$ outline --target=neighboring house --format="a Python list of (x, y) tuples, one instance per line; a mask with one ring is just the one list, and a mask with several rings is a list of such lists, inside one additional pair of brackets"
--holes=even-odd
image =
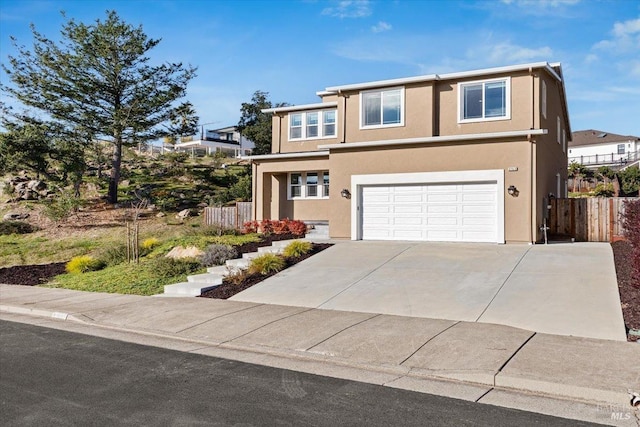
[(549, 197), (566, 197), (567, 163), (567, 144), (571, 134), (561, 65), (544, 62), (455, 73), (421, 76), (330, 87), (317, 93), (322, 103), (274, 108), (263, 111), (273, 114), (272, 154), (252, 156), (254, 219), (288, 218), (309, 221), (328, 221), (330, 237), (352, 239), (487, 242), (534, 242), (540, 240)]
[(240, 134), (234, 126), (212, 130), (205, 130), (203, 126), (200, 135), (185, 137), (180, 137), (180, 142), (175, 144), (173, 148), (175, 151), (186, 152), (196, 155), (209, 154), (213, 154), (217, 152), (221, 152), (230, 157), (234, 157), (250, 155), (255, 144)]
[(569, 148), (568, 159), (569, 163), (576, 162), (588, 167), (596, 168), (602, 166), (609, 166), (615, 168), (623, 168), (637, 163), (640, 158), (640, 138), (636, 136), (627, 136), (610, 133), (597, 130), (590, 129), (574, 132), (572, 140), (569, 144)]

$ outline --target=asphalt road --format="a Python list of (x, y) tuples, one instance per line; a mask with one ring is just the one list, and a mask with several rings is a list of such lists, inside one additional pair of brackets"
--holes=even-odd
[(351, 425), (384, 426), (407, 425), (574, 426), (588, 424), (543, 415), (414, 392), (278, 369), (105, 339), (0, 320), (0, 418), (3, 426), (26, 425), (80, 425), (84, 426), (125, 425), (181, 426), (186, 425)]

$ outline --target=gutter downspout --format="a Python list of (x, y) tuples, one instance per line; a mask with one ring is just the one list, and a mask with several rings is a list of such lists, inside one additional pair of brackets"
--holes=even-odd
[(258, 184), (257, 179), (258, 181), (257, 169), (258, 163), (252, 160), (252, 168), (253, 176), (252, 183), (253, 187), (252, 191), (253, 195), (253, 204), (252, 202), (253, 208), (253, 220), (257, 220), (257, 199), (258, 201), (257, 192)]
[(346, 120), (347, 106), (346, 101), (348, 96), (343, 93), (342, 90), (338, 90), (338, 95), (339, 97), (343, 97), (343, 118), (342, 122), (343, 128), (343, 137), (341, 143), (345, 143), (346, 141)]
[(279, 120), (278, 131), (278, 152), (280, 155), (281, 151), (281, 147), (282, 131), (282, 116), (280, 115), (278, 115)]
[[(529, 199), (530, 207), (529, 206), (530, 214), (530, 240), (531, 244), (535, 244), (534, 230), (536, 226), (535, 198), (534, 191), (535, 166), (534, 161), (534, 141), (531, 135), (528, 135), (528, 140), (530, 144), (530, 201)], [(531, 127), (532, 131), (535, 127), (535, 113), (536, 109), (535, 102), (535, 75), (531, 66), (529, 72), (531, 76), (531, 104), (532, 108), (531, 117)]]

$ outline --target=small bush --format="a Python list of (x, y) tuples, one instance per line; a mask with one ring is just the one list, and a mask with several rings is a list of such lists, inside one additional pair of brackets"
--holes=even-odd
[(238, 256), (237, 250), (233, 247), (228, 245), (217, 244), (213, 244), (208, 246), (205, 250), (201, 258), (202, 265), (206, 267), (210, 267), (224, 264), (226, 260), (237, 258)]
[(313, 246), (311, 242), (297, 240), (290, 243), (284, 248), (283, 255), (286, 257), (299, 257), (308, 253), (312, 250)]
[(46, 201), (44, 205), (43, 214), (52, 221), (59, 222), (66, 220), (70, 216), (78, 211), (79, 208), (83, 206), (84, 202), (83, 200), (77, 197), (70, 192), (61, 192), (58, 196), (51, 200)]
[(17, 221), (0, 221), (0, 235), (23, 234), (27, 234), (33, 232), (37, 230), (37, 228), (25, 222)]
[(199, 260), (192, 258), (185, 258), (177, 259), (165, 257), (158, 257), (148, 264), (148, 266), (153, 272), (156, 277), (171, 277), (188, 274), (199, 270), (201, 267)]
[(127, 260), (127, 250), (126, 245), (122, 244), (108, 247), (103, 249), (98, 253), (97, 258), (103, 262), (107, 266), (112, 266), (117, 265), (123, 263)]
[(285, 265), (285, 260), (280, 256), (275, 254), (269, 253), (260, 256), (252, 259), (249, 266), (249, 273), (255, 273), (266, 274), (278, 272), (284, 269)]
[(146, 251), (150, 251), (152, 249), (156, 247), (160, 244), (160, 240), (154, 237), (153, 237), (145, 239), (142, 243), (141, 242), (140, 248)]
[(275, 234), (284, 234), (291, 233), (299, 236), (303, 236), (306, 234), (307, 228), (306, 224), (302, 221), (285, 219), (281, 220), (270, 220), (257, 221), (251, 221), (243, 223), (243, 232), (247, 234), (259, 232), (266, 235)]
[(65, 268), (68, 273), (75, 274), (84, 273), (90, 271), (94, 271), (102, 269), (105, 265), (102, 261), (87, 255), (83, 255), (81, 256), (77, 256), (73, 258), (67, 263)]
[(615, 193), (614, 189), (613, 184), (605, 184), (599, 183), (595, 188), (593, 192), (593, 195), (597, 197), (613, 197)]

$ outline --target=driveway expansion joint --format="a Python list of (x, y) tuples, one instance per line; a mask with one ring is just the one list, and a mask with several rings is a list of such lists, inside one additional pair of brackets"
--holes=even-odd
[(481, 318), (489, 308), (503, 288), (509, 280), (515, 271), (522, 262), (526, 256), (531, 250), (533, 246), (529, 246), (519, 259), (515, 265), (493, 296), (486, 306), (482, 311), (478, 317), (476, 318), (475, 322), (479, 322)]
[(242, 308), (238, 310), (216, 316), (213, 317), (196, 324), (187, 327), (181, 330), (175, 332), (178, 334), (184, 332), (188, 330), (202, 325), (213, 320), (215, 320), (224, 317), (228, 315), (234, 314), (254, 308), (265, 305), (266, 304), (255, 304), (257, 305)]
[(348, 326), (337, 332), (326, 338), (306, 349), (305, 351), (309, 351), (313, 348), (325, 342), (343, 332), (351, 328), (361, 324), (377, 317), (381, 316), (381, 314), (375, 314), (365, 319), (353, 324)]
[(399, 363), (399, 365), (402, 365), (425, 346), (434, 339), (442, 334), (460, 323), (462, 323), (460, 321), (456, 321), (456, 322), (439, 332), (435, 335), (427, 340), (425, 343), (420, 346), (412, 353)]
[(309, 311), (313, 310), (313, 308), (308, 308), (308, 309), (293, 313), (271, 321), (260, 326), (256, 328), (242, 334), (230, 339), (220, 342), (220, 345), (226, 344), (252, 333), (272, 324), (289, 318), (298, 315), (305, 313)]

